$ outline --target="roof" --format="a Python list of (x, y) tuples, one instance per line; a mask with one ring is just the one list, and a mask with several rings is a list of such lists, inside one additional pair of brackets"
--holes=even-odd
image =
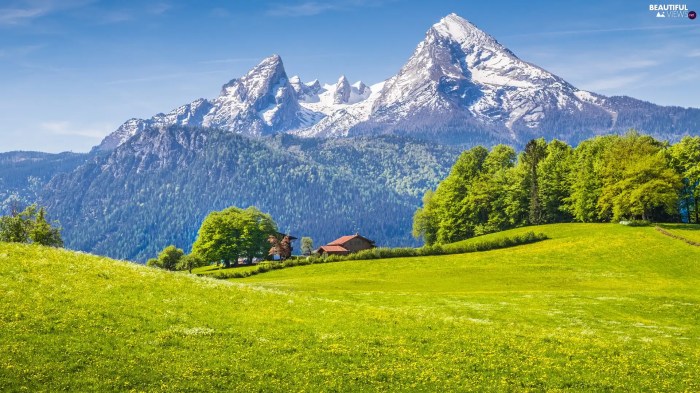
[(372, 244), (376, 243), (375, 242), (362, 236), (358, 234), (354, 234), (356, 235), (351, 235), (343, 236), (327, 244), (330, 245), (342, 245), (355, 238), (358, 238), (363, 239), (367, 241)]
[(323, 249), (324, 251), (329, 252), (348, 252), (349, 254), (349, 251), (343, 247), (339, 245), (325, 245), (320, 247), (319, 246), (319, 250)]
[(281, 232), (277, 232), (277, 234), (278, 236), (284, 238), (282, 237), (288, 236), (293, 242), (293, 240), (297, 240), (298, 238), (293, 236), (290, 234), (286, 234)]

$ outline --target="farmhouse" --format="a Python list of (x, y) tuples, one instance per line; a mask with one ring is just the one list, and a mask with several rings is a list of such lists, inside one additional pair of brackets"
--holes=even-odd
[(375, 242), (356, 233), (355, 235), (343, 236), (323, 246), (319, 247), (316, 253), (321, 254), (325, 253), (329, 255), (345, 255), (363, 250), (370, 249), (375, 247)]

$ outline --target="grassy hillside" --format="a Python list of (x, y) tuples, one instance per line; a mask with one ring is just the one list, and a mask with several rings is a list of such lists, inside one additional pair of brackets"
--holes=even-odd
[(692, 242), (699, 243), (700, 245), (700, 225), (694, 225), (672, 224), (664, 224), (659, 226), (674, 235), (679, 236)]
[[(0, 391), (115, 390), (335, 391), (346, 390), (436, 391), (571, 390), (596, 391), (700, 391), (700, 249), (659, 233), (651, 227), (631, 228), (618, 225), (571, 224), (536, 227), (553, 239), (530, 245), (479, 253), (433, 257), (344, 262), (286, 269), (230, 282), (198, 278), (65, 251), (0, 243), (0, 359)], [(507, 236), (530, 228), (490, 236)]]

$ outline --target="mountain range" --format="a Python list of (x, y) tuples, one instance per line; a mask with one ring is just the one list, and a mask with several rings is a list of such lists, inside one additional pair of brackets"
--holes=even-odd
[(395, 134), (459, 145), (507, 143), (520, 146), (533, 137), (557, 138), (573, 144), (594, 135), (621, 132), (634, 128), (662, 139), (674, 139), (700, 130), (700, 109), (660, 106), (627, 97), (609, 97), (576, 88), (562, 78), (519, 58), (492, 37), (458, 15), (450, 14), (431, 27), (408, 61), (396, 75), (382, 82), (369, 86), (360, 81), (352, 84), (342, 75), (335, 84), (321, 85), (317, 80), (303, 83), (298, 76), (288, 77), (280, 56), (274, 55), (265, 59), (246, 74), (225, 84), (215, 99), (198, 99), (164, 114), (160, 113), (149, 119), (130, 119), (104, 140), (96, 149), (111, 150), (146, 128), (154, 126), (183, 125), (220, 128), (235, 133), (259, 137), (282, 132), (307, 137), (349, 137), (361, 135)]
[(52, 217), (61, 221), (67, 247), (142, 262), (170, 243), (188, 249), (204, 216), (210, 211), (233, 205), (244, 207), (254, 205), (273, 216), (282, 230), (298, 236), (312, 236), (317, 246), (345, 234), (360, 232), (383, 246), (417, 245), (411, 234), (411, 218), (424, 192), (435, 187), (448, 173), (461, 148), (480, 144), (490, 146), (502, 142), (521, 148), (532, 137), (556, 138), (574, 144), (593, 135), (624, 132), (631, 127), (660, 139), (679, 140), (683, 135), (700, 133), (700, 109), (661, 106), (627, 97), (608, 97), (578, 89), (561, 78), (518, 57), (486, 33), (458, 15), (450, 14), (428, 29), (426, 36), (396, 75), (380, 83), (370, 85), (341, 76), (335, 83), (304, 82), (297, 76), (289, 77), (280, 56), (272, 55), (243, 75), (224, 84), (218, 98), (200, 99), (148, 119), (129, 119), (87, 154), (13, 152), (0, 154), (0, 204), (6, 208), (14, 199), (26, 203), (37, 201), (47, 206)]

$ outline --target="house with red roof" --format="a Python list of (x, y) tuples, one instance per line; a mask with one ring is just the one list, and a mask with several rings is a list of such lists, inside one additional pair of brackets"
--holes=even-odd
[(323, 246), (319, 247), (316, 251), (316, 253), (321, 254), (325, 253), (328, 255), (346, 255), (351, 253), (373, 248), (375, 247), (375, 242), (356, 233), (355, 235), (343, 236)]

